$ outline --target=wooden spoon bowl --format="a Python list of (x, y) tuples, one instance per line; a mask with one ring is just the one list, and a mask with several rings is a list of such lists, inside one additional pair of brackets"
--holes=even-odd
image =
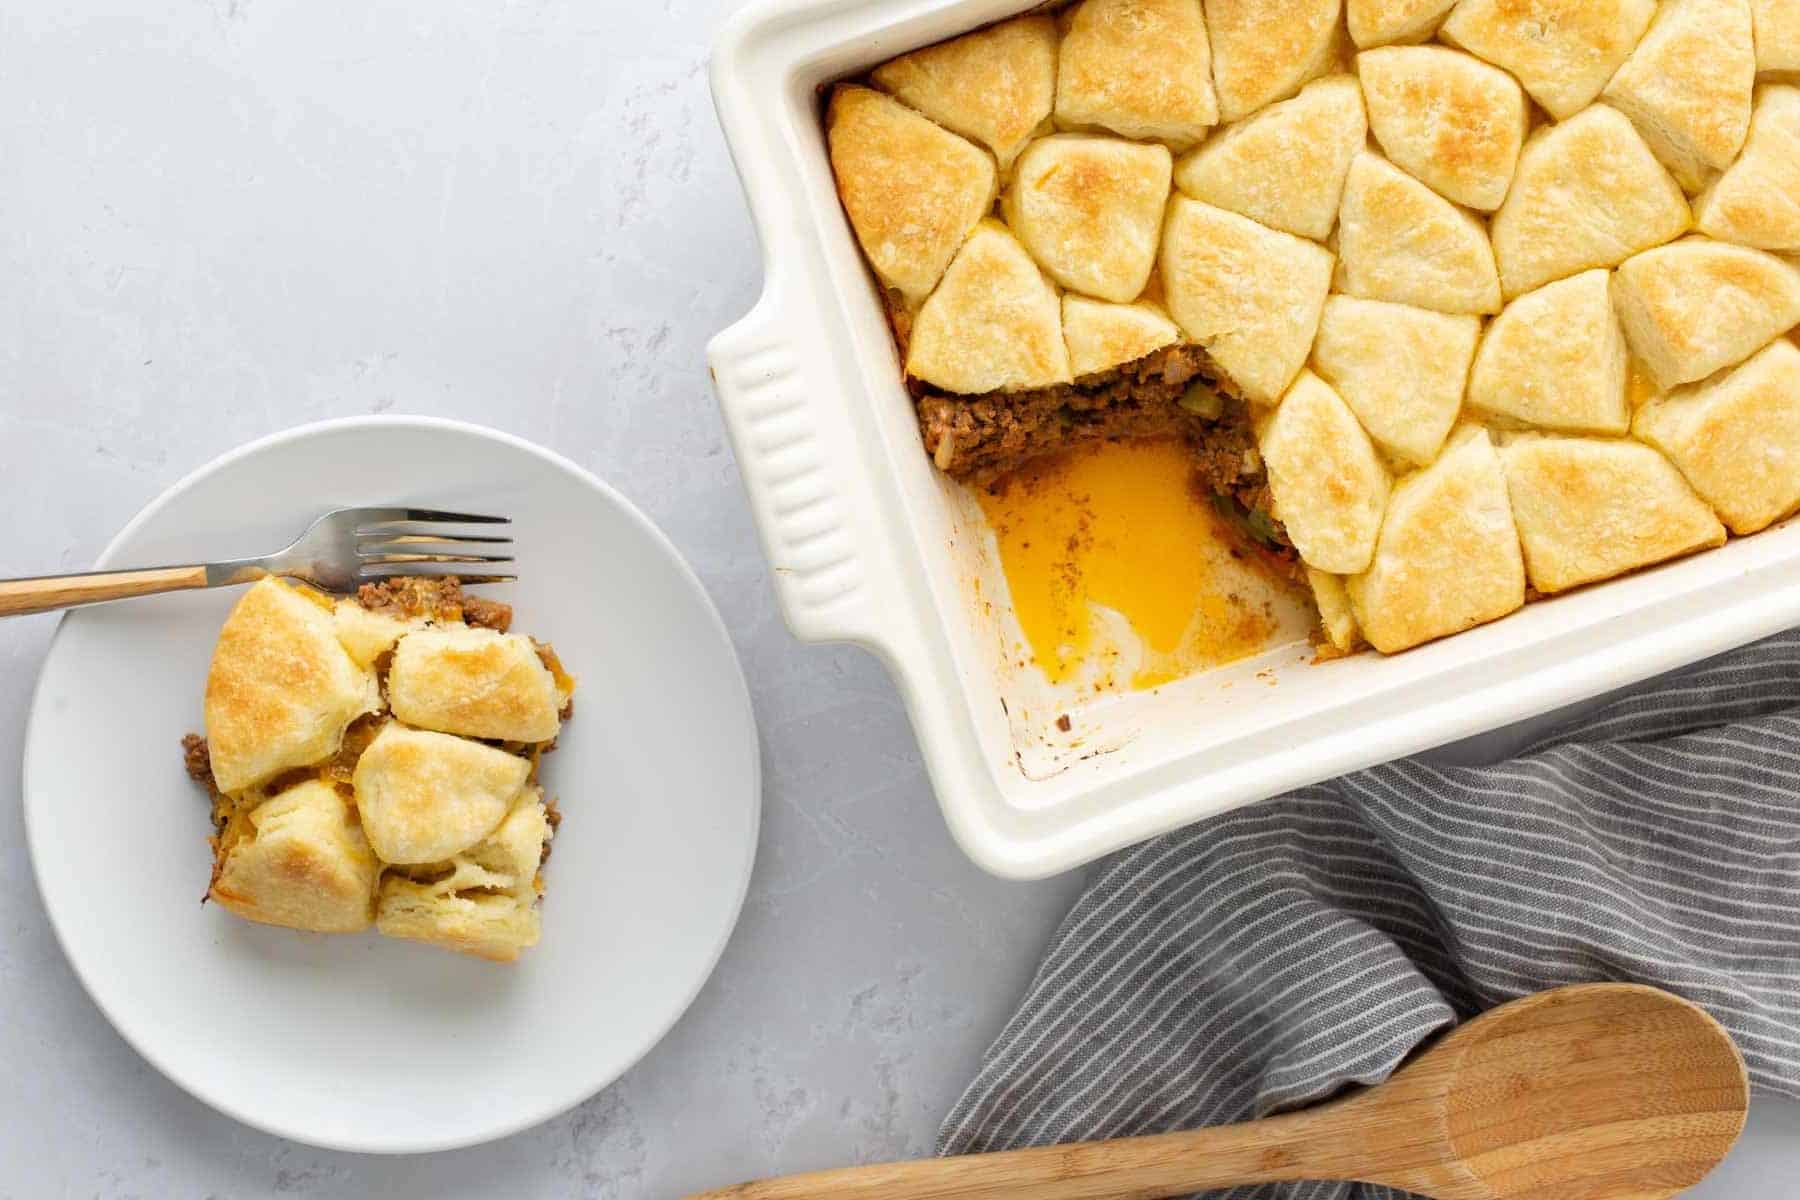
[(1144, 1200), (1242, 1184), (1298, 1180), (1360, 1180), (1446, 1200), (1662, 1200), (1698, 1182), (1725, 1156), (1743, 1128), (1749, 1098), (1745, 1067), (1727, 1032), (1696, 1005), (1656, 989), (1624, 983), (1564, 987), (1503, 1005), (1442, 1037), (1383, 1084), (1310, 1110), (1238, 1125), (1126, 1139), (820, 1172), (738, 1185), (691, 1200), (1066, 1200)]
[(1401, 1119), (1409, 1109), (1430, 1127), (1431, 1136), (1418, 1142), (1429, 1158), (1386, 1174), (1391, 1185), (1449, 1200), (1608, 1200), (1671, 1196), (1699, 1181), (1725, 1156), (1743, 1128), (1749, 1096), (1745, 1067), (1727, 1032), (1702, 1009), (1665, 992), (1642, 986), (1606, 984), (1560, 988), (1505, 1005), (1451, 1033), (1390, 1081), (1338, 1106), (1357, 1115), (1374, 1108)]

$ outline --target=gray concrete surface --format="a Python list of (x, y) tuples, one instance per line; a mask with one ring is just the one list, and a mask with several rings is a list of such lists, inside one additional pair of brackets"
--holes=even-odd
[[(47, 617), (0, 624), (0, 1196), (666, 1197), (752, 1175), (926, 1152), (937, 1122), (1011, 1005), (1078, 879), (1022, 887), (985, 878), (958, 855), (939, 822), (903, 712), (885, 674), (859, 651), (798, 647), (780, 624), (700, 359), (704, 340), (751, 305), (760, 280), (755, 246), (704, 88), (706, 40), (733, 0), (400, 0), (374, 5), (331, 0), (2, 0), (0, 11), (0, 417), (0, 576), (83, 568), (136, 509), (185, 472), (248, 438), (321, 417), (392, 410), (476, 419), (554, 447), (613, 481), (666, 529), (718, 598), (748, 672), (764, 740), (767, 799), (761, 851), (744, 919), (715, 977), (676, 1031), (623, 1080), (570, 1115), (496, 1145), (421, 1159), (365, 1159), (286, 1144), (220, 1117), (164, 1080), (115, 1036), (68, 971), (41, 911), (21, 839), (18, 760), (29, 692), (53, 625)], [(1763, 1105), (1753, 1143), (1703, 1195), (1754, 1200), (1800, 1193), (1800, 1110)]]

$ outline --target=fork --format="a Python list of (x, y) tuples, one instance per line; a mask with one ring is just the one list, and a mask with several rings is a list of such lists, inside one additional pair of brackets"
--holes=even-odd
[(274, 575), (301, 580), (330, 593), (350, 594), (362, 584), (396, 576), (442, 577), (454, 573), (465, 583), (511, 582), (514, 574), (471, 575), (434, 569), (444, 565), (511, 563), (512, 556), (485, 551), (510, 547), (512, 538), (418, 528), (431, 525), (511, 524), (507, 517), (399, 507), (338, 508), (319, 517), (289, 546), (268, 556), (199, 564), (82, 573), (58, 576), (0, 580), (0, 617), (30, 614), (166, 592), (237, 585)]

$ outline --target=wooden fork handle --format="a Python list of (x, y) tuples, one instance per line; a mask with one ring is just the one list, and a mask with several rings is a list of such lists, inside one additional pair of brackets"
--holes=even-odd
[(1322, 1109), (1230, 1126), (1113, 1140), (831, 1170), (740, 1184), (692, 1196), (688, 1200), (1109, 1200), (1148, 1200), (1237, 1185), (1294, 1180), (1357, 1178), (1365, 1164), (1353, 1145), (1315, 1119)]
[(207, 568), (196, 565), (7, 580), (0, 580), (0, 617), (38, 613), (104, 601), (142, 596), (165, 592), (207, 587)]

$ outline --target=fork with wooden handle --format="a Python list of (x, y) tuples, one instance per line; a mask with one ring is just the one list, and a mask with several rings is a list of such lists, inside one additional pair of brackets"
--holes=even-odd
[(1117, 1140), (844, 1169), (749, 1183), (694, 1196), (691, 1200), (1146, 1200), (1244, 1184), (1306, 1180), (1358, 1180), (1444, 1200), (1662, 1200), (1694, 1184), (1724, 1157), (1742, 1129), (1749, 1101), (1745, 1067), (1727, 1032), (1697, 1006), (1651, 987), (1594, 983), (1556, 989), (1501, 1006), (1446, 1035), (1383, 1084), (1313, 1109), (1238, 1125)]
[(173, 591), (229, 586), (276, 575), (299, 579), (331, 593), (352, 594), (361, 584), (401, 575), (443, 576), (454, 571), (464, 583), (514, 581), (513, 574), (464, 574), (455, 569), (469, 564), (480, 569), (514, 561), (510, 555), (492, 551), (510, 549), (511, 537), (472, 534), (437, 526), (510, 524), (506, 517), (403, 507), (340, 508), (320, 516), (289, 546), (268, 556), (190, 565), (102, 571), (61, 576), (0, 580), (0, 616), (23, 615)]

